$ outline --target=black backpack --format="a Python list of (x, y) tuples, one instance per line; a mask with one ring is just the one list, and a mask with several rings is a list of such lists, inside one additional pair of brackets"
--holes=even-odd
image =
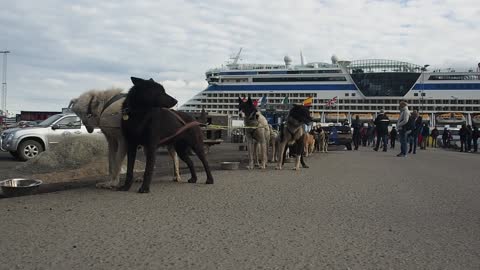
[(411, 115), (408, 120), (408, 121), (405, 126), (405, 130), (410, 131), (410, 130), (414, 130), (415, 128), (415, 120), (416, 120), (414, 116)]

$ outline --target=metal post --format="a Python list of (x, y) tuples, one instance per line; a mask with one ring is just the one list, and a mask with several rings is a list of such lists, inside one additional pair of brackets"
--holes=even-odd
[(11, 52), (9, 51), (5, 50), (7, 51), (0, 51), (0, 53), (3, 53), (3, 58), (2, 79), (2, 83), (1, 102), (1, 109), (6, 118), (7, 116), (6, 104), (7, 92), (7, 54)]
[(427, 63), (426, 66), (425, 64), (421, 70), (421, 78), (422, 84), (421, 99), (421, 104), (420, 113), (423, 113), (424, 101), (424, 92), (425, 88), (424, 86), (425, 84), (424, 73), (429, 65)]

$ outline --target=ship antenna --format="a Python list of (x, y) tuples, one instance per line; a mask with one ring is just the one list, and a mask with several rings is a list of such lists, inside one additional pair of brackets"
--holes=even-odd
[(236, 65), (239, 59), (240, 59), (240, 55), (243, 48), (241, 47), (239, 51), (235, 57), (231, 58), (232, 59), (234, 60), (232, 64), (232, 65)]
[(302, 51), (300, 51), (301, 66), (304, 66), (305, 62), (305, 61)]

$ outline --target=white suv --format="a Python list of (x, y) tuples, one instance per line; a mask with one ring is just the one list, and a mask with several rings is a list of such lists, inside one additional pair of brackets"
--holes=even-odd
[(50, 117), (37, 125), (33, 127), (7, 129), (1, 133), (0, 140), (0, 149), (3, 151), (8, 151), (16, 158), (23, 161), (36, 157), (39, 153), (49, 149), (51, 145), (57, 144), (65, 138), (73, 136), (97, 136), (102, 135), (100, 129), (95, 129), (93, 133), (89, 134), (78, 116), (72, 113), (68, 113), (64, 114), (57, 114)]

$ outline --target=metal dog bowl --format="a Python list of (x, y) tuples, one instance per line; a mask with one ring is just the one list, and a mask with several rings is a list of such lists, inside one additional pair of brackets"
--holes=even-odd
[(12, 179), (8, 179), (0, 182), (1, 189), (2, 187), (3, 194), (9, 197), (17, 196), (28, 195), (32, 194), (38, 191), (39, 187), (43, 182), (40, 180), (33, 179), (17, 178)]
[(237, 170), (239, 167), (240, 162), (221, 162), (221, 169), (224, 170)]

